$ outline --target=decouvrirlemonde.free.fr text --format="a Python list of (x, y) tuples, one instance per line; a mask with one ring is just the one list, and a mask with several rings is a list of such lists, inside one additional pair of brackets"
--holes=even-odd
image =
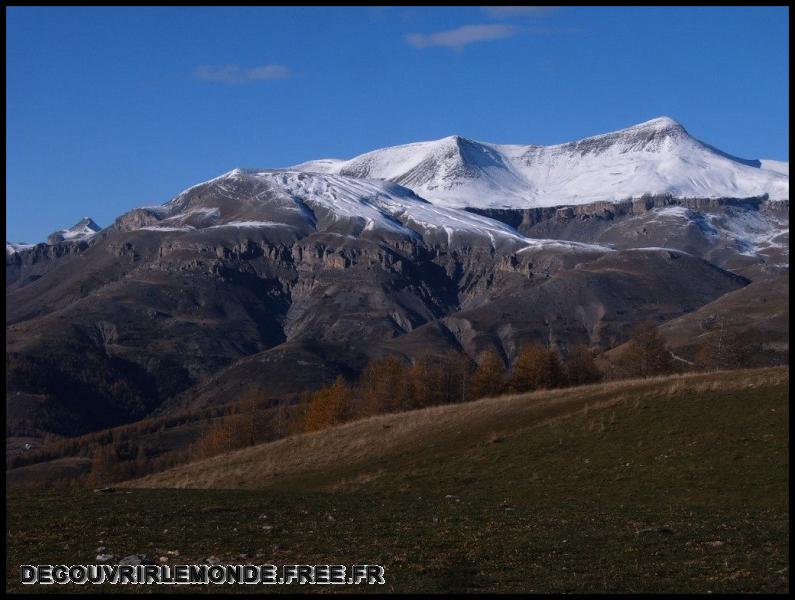
[(280, 568), (276, 565), (122, 565), (21, 565), (21, 583), (29, 585), (71, 584), (84, 585), (96, 585), (100, 584), (125, 585), (210, 584), (214, 585), (245, 584), (252, 585), (329, 584), (333, 585), (384, 584), (384, 568), (379, 565), (362, 564), (349, 567), (345, 565), (316, 565), (294, 564), (284, 565)]

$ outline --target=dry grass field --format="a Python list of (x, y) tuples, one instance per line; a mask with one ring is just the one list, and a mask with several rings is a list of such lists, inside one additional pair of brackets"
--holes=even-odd
[(158, 473), (128, 484), (133, 487), (206, 488), (267, 488), (306, 484), (315, 489), (354, 489), (361, 483), (368, 484), (381, 476), (392, 477), (396, 474), (388, 465), (398, 468), (402, 457), (420, 457), (465, 448), (526, 429), (540, 426), (578, 414), (585, 415), (622, 404), (637, 408), (639, 401), (655, 398), (659, 401), (685, 393), (749, 390), (764, 385), (776, 385), (785, 380), (788, 372), (782, 369), (691, 374), (622, 381), (484, 399), (470, 403), (442, 406), (369, 418), (318, 432), (294, 436), (272, 443), (239, 450)]
[[(87, 490), (11, 490), (8, 495), (7, 588), (11, 591), (194, 592), (678, 592), (787, 592), (789, 588), (789, 491), (788, 368), (769, 368), (617, 382), (473, 402), (378, 417), (221, 455), (131, 482), (106, 495)], [(196, 564), (210, 558), (233, 563), (382, 564), (385, 569), (385, 586), (286, 586), (281, 588), (168, 586), (82, 590), (78, 588), (20, 586), (18, 565), (92, 563), (98, 546), (107, 546), (118, 556), (141, 552), (174, 563)]]

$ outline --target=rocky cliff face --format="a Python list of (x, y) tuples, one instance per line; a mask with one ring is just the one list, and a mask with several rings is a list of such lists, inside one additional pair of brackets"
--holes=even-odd
[(766, 195), (757, 197), (741, 198), (677, 198), (670, 194), (656, 195), (648, 194), (638, 198), (615, 202), (604, 201), (578, 205), (564, 205), (549, 207), (522, 209), (483, 209), (468, 207), (466, 210), (505, 222), (522, 231), (527, 231), (535, 225), (544, 221), (554, 220), (562, 222), (577, 218), (584, 220), (591, 218), (607, 220), (629, 215), (642, 215), (660, 208), (673, 207), (682, 207), (697, 211), (719, 210), (725, 207), (737, 207), (749, 210), (765, 210), (773, 212), (787, 212), (789, 205), (789, 200), (770, 201)]
[(75, 242), (44, 244), (37, 244), (23, 250), (17, 251), (6, 255), (6, 287), (13, 287), (34, 281), (45, 273), (55, 264), (64, 264), (63, 259), (80, 254), (89, 247), (90, 241), (81, 240)]
[(788, 271), (788, 219), (789, 201), (769, 201), (766, 196), (746, 198), (676, 198), (670, 195), (647, 195), (640, 198), (617, 203), (599, 202), (592, 204), (529, 209), (466, 209), (510, 225), (529, 237), (543, 237), (608, 245), (613, 248), (668, 247), (688, 252), (728, 269), (739, 271), (752, 278)]
[(352, 376), (371, 358), (390, 350), (411, 358), (455, 348), (473, 354), (493, 344), (510, 357), (523, 342), (548, 339), (550, 318), (560, 347), (580, 341), (601, 347), (626, 338), (632, 325), (641, 319), (677, 316), (747, 282), (696, 258), (671, 251), (619, 252), (552, 244), (516, 252), (466, 244), (436, 245), (417, 240), (361, 239), (318, 232), (290, 243), (271, 240), (261, 229), (248, 231), (191, 233), (176, 238), (169, 232), (144, 231), (112, 232), (80, 252), (49, 262), (45, 274), (10, 290), (7, 317), (8, 393), (36, 394), (39, 428), (68, 434), (139, 419), (152, 412), (234, 401), (253, 385), (275, 394), (292, 393), (328, 382), (339, 374)]
[(293, 393), (326, 383), (340, 374), (352, 376), (371, 359), (389, 351), (415, 360), (429, 353), (461, 350), (473, 356), (487, 347), (496, 348), (509, 361), (528, 340), (550, 342), (563, 353), (576, 342), (603, 349), (626, 340), (636, 322), (651, 319), (661, 322), (680, 316), (747, 284), (748, 279), (718, 267), (730, 246), (734, 256), (759, 262), (760, 249), (784, 243), (767, 226), (785, 221), (785, 211), (758, 198), (742, 202), (645, 197), (636, 202), (480, 214), (435, 206), (397, 184), (290, 171), (234, 171), (181, 193), (162, 206), (132, 210), (89, 239), (45, 245), (7, 255), (7, 399), (37, 398), (29, 413), (14, 405), (26, 417), (8, 425), (17, 434), (34, 429), (76, 433), (127, 422), (151, 413), (236, 401), (252, 386), (274, 394)]

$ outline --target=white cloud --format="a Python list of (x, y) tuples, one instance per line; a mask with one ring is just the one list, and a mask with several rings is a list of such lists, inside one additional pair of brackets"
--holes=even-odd
[(416, 48), (425, 48), (438, 46), (456, 49), (460, 49), (470, 43), (508, 38), (516, 34), (519, 30), (512, 25), (492, 24), (484, 24), (482, 25), (469, 25), (450, 30), (436, 32), (428, 34), (412, 33), (405, 36), (405, 41)]
[(266, 65), (249, 68), (245, 68), (235, 65), (222, 65), (218, 66), (199, 66), (196, 70), (196, 77), (203, 81), (233, 84), (279, 79), (284, 79), (290, 77), (292, 73), (289, 67), (281, 65)]
[(485, 7), (480, 7), (482, 11), (491, 18), (506, 18), (532, 16), (544, 16), (558, 9), (560, 7), (544, 6), (489, 6)]

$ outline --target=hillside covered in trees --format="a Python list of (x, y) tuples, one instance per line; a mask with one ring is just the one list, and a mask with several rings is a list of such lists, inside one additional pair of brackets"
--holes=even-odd
[(485, 350), (473, 361), (463, 353), (449, 352), (440, 356), (428, 355), (412, 362), (391, 354), (370, 362), (355, 380), (338, 377), (332, 384), (294, 396), (280, 397), (269, 395), (266, 390), (250, 390), (240, 401), (222, 406), (146, 419), (136, 423), (75, 438), (49, 437), (42, 446), (8, 458), (8, 481), (13, 485), (104, 485), (162, 471), (173, 466), (297, 434), (322, 430), (339, 424), (378, 415), (474, 401), (478, 399), (590, 384), (601, 381), (656, 376), (689, 370), (725, 368), (730, 365), (715, 357), (736, 356), (739, 337), (713, 338), (699, 355), (699, 364), (676, 359), (653, 323), (644, 323), (637, 327), (631, 340), (611, 357), (595, 356), (586, 346), (574, 346), (563, 358), (555, 349), (539, 344), (526, 344), (510, 366), (496, 349)]

